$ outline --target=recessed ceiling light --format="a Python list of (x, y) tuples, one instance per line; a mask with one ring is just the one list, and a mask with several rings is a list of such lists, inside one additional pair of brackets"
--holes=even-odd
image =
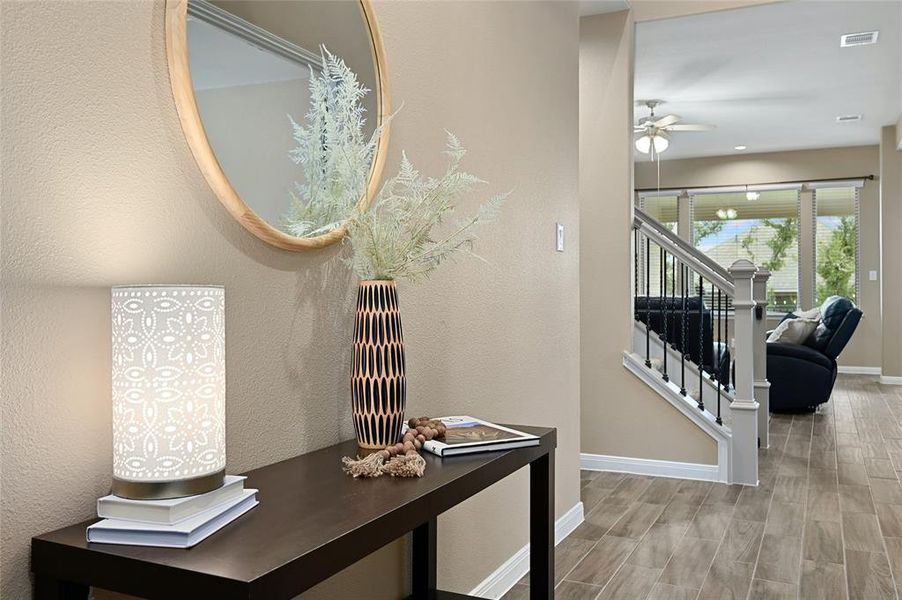
[(739, 151), (743, 151), (747, 149), (747, 146), (743, 145), (736, 145), (738, 146), (734, 146), (734, 150)]
[(851, 114), (849, 115), (841, 115), (836, 117), (836, 122), (839, 123), (853, 122), (862, 120), (862, 114)]
[(871, 31), (867, 32), (860, 32), (841, 35), (841, 47), (848, 47), (868, 45), (876, 44), (879, 36), (879, 31)]

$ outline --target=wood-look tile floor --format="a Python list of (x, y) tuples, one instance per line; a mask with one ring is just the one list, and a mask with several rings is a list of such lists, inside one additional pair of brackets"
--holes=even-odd
[[(723, 600), (796, 599), (864, 600), (899, 599), (902, 577), (902, 387), (880, 386), (870, 377), (839, 375), (831, 400), (813, 415), (774, 415), (771, 422), (771, 447), (760, 451), (760, 486), (756, 488), (604, 472), (582, 472), (582, 495), (586, 521), (556, 548), (556, 598), (580, 600)], [(528, 599), (528, 575), (504, 596), (504, 600)]]

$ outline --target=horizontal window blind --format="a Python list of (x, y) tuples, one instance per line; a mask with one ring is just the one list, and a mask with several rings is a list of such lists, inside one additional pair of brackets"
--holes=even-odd
[(783, 312), (797, 309), (799, 272), (798, 248), (799, 230), (799, 191), (794, 189), (758, 192), (753, 200), (744, 192), (691, 195), (693, 222), (693, 243), (724, 268), (729, 268), (736, 260), (744, 259), (767, 268), (772, 272), (768, 287), (769, 306), (772, 311)]
[(656, 220), (668, 226), (672, 225), (674, 227), (669, 227), (672, 231), (676, 231), (676, 225), (678, 221), (678, 195), (660, 196), (643, 196), (640, 196), (640, 209), (647, 214)]

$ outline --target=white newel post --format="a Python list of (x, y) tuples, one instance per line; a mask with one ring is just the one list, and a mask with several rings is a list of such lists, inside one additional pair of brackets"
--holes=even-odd
[(735, 285), (734, 310), (734, 350), (735, 386), (734, 399), (731, 404), (732, 418), (732, 451), (731, 480), (735, 483), (750, 485), (758, 485), (758, 415), (759, 403), (755, 400), (754, 385), (755, 308), (756, 304), (753, 295), (753, 279), (757, 269), (755, 265), (743, 258), (734, 262), (729, 269)]
[(755, 316), (754, 351), (754, 396), (759, 405), (758, 412), (758, 432), (761, 448), (769, 448), (769, 389), (770, 385), (767, 379), (767, 350), (766, 339), (768, 326), (767, 321), (767, 283), (771, 274), (766, 268), (760, 267), (753, 279), (753, 297), (756, 303)]

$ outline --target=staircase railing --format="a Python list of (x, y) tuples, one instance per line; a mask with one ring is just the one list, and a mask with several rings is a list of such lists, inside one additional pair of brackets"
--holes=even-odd
[[(645, 366), (658, 370), (664, 380), (678, 386), (680, 394), (695, 401), (698, 409), (712, 413), (718, 425), (724, 426), (722, 405), (729, 403), (731, 440), (731, 482), (757, 485), (757, 449), (760, 444), (767, 446), (768, 386), (766, 379), (766, 284), (770, 273), (741, 258), (726, 269), (641, 210), (635, 209), (633, 225), (634, 290), (634, 317), (645, 329)], [(658, 365), (653, 363), (651, 345), (652, 335), (658, 336), (665, 349)], [(668, 347), (680, 356), (679, 364), (668, 364)], [(687, 362), (698, 367), (687, 369)]]

